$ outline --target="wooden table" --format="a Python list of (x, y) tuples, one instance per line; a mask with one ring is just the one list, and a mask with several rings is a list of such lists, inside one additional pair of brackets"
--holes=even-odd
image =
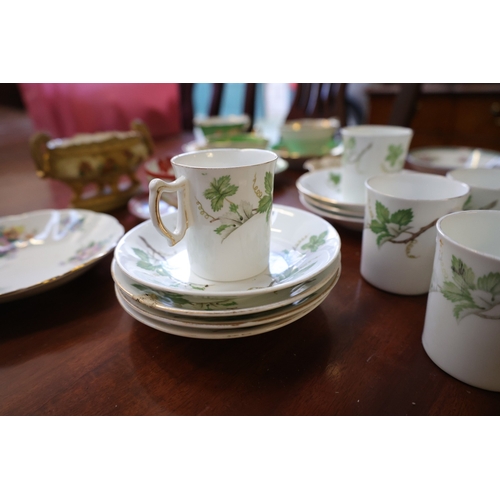
[[(184, 338), (159, 332), (140, 323), (124, 312), (116, 300), (110, 273), (111, 254), (73, 281), (41, 294), (0, 305), (0, 415), (498, 415), (500, 411), (500, 394), (474, 388), (456, 380), (439, 369), (424, 352), (421, 342), (427, 295), (408, 297), (382, 292), (363, 280), (359, 273), (361, 234), (338, 226), (342, 244), (342, 274), (338, 284), (319, 307), (296, 322), (275, 331), (247, 338), (214, 341)], [(0, 110), (0, 216), (47, 208), (66, 208), (71, 196), (68, 188), (56, 181), (38, 179), (28, 149), (28, 139), (32, 131), (28, 118), (20, 111)], [(303, 171), (290, 168), (275, 178), (275, 202), (301, 208), (294, 182)], [(158, 154), (176, 154), (191, 136), (184, 135), (158, 142)], [(129, 230), (140, 222), (124, 208), (111, 213)]]

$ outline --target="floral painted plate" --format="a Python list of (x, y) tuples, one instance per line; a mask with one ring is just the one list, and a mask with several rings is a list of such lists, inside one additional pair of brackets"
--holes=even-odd
[(340, 273), (340, 265), (341, 257), (339, 253), (332, 263), (323, 271), (305, 282), (272, 293), (239, 297), (212, 297), (183, 295), (178, 293), (161, 291), (136, 282), (127, 276), (120, 268), (114, 258), (111, 267), (112, 277), (123, 296), (132, 301), (160, 314), (168, 314), (187, 317), (199, 317), (206, 321), (209, 318), (228, 318), (245, 315), (258, 314), (294, 303), (314, 293), (333, 277), (338, 277)]
[(406, 160), (412, 169), (425, 173), (444, 174), (451, 170), (467, 168), (500, 168), (500, 152), (476, 148), (447, 146), (449, 147), (426, 147), (411, 149)]
[(284, 317), (268, 323), (260, 325), (237, 328), (225, 329), (213, 328), (215, 329), (197, 328), (190, 326), (180, 326), (159, 321), (147, 316), (131, 306), (117, 289), (116, 292), (117, 299), (125, 312), (138, 321), (150, 327), (163, 332), (185, 337), (204, 339), (225, 339), (246, 337), (256, 335), (275, 330), (296, 321), (318, 307), (327, 297), (337, 282), (332, 280), (308, 303), (306, 307), (299, 309), (297, 313), (293, 314), (288, 314)]
[(301, 193), (299, 193), (299, 199), (302, 205), (312, 212), (322, 217), (332, 220), (334, 224), (338, 224), (343, 227), (356, 231), (362, 231), (364, 226), (364, 216), (353, 216), (341, 215), (325, 208), (311, 200)]
[(365, 204), (356, 203), (350, 198), (348, 193), (342, 191), (341, 177), (338, 167), (328, 168), (310, 172), (304, 174), (299, 177), (296, 182), (296, 186), (300, 193), (324, 203), (333, 205), (341, 209), (364, 214)]
[[(273, 205), (271, 225), (271, 249), (269, 263), (269, 269), (250, 279), (231, 282), (217, 282), (204, 279), (191, 272), (185, 241), (181, 240), (176, 246), (169, 247), (167, 241), (153, 226), (151, 221), (146, 221), (129, 231), (120, 241), (115, 250), (115, 258), (119, 266), (132, 280), (158, 290), (193, 296), (224, 297), (232, 296), (237, 297), (272, 293), (307, 281), (327, 268), (339, 256), (341, 244), (339, 235), (332, 225), (320, 217), (303, 210), (277, 204)], [(163, 221), (167, 227), (175, 227), (177, 214), (173, 213), (164, 217)]]
[(109, 215), (81, 209), (65, 209), (63, 210), (43, 210), (0, 218), (0, 302), (5, 302), (37, 293), (67, 282), (87, 270), (93, 264), (113, 250), (124, 233), (124, 228), (115, 218)]

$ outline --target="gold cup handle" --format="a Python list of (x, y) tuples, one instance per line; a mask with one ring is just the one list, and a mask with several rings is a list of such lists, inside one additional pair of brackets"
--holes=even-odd
[[(169, 246), (173, 246), (179, 242), (184, 236), (189, 225), (188, 220), (187, 207), (186, 203), (188, 187), (187, 179), (182, 176), (172, 182), (166, 182), (160, 179), (153, 179), (149, 185), (149, 208), (152, 222), (157, 231), (167, 238)], [(165, 227), (161, 218), (160, 209), (160, 203), (163, 192), (173, 193), (177, 192), (178, 205), (176, 229), (172, 232)]]

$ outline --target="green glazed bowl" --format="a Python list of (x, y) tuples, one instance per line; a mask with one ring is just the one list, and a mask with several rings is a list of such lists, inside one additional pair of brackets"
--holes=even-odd
[(194, 117), (193, 122), (194, 126), (200, 128), (206, 139), (223, 139), (227, 137), (244, 133), (247, 131), (250, 125), (250, 117), (247, 115), (228, 115), (225, 116)]
[(281, 128), (281, 141), (290, 153), (303, 156), (309, 155), (314, 156), (321, 156), (329, 152), (334, 134), (338, 131), (340, 123), (337, 119), (332, 118), (330, 119), (305, 119), (286, 122)]
[(237, 148), (241, 149), (246, 148), (267, 149), (269, 145), (269, 141), (264, 137), (250, 133), (248, 134), (244, 134), (232, 135), (221, 139), (221, 138), (210, 136), (207, 138), (206, 149), (215, 148)]

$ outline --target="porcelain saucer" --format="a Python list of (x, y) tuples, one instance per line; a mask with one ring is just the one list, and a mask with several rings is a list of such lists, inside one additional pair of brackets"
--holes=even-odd
[(158, 290), (138, 283), (128, 277), (120, 268), (114, 258), (111, 267), (111, 274), (115, 284), (119, 287), (122, 294), (132, 301), (137, 302), (149, 308), (159, 312), (191, 317), (214, 318), (219, 317), (223, 318), (260, 313), (288, 305), (301, 299), (315, 292), (334, 276), (339, 273), (341, 258), (340, 253), (326, 269), (310, 279), (289, 288), (282, 289), (270, 294), (264, 294), (239, 297), (218, 297), (192, 296)]
[(132, 308), (117, 289), (117, 299), (123, 309), (132, 317), (145, 325), (160, 331), (184, 337), (203, 339), (221, 339), (238, 338), (252, 336), (268, 332), (280, 328), (298, 320), (316, 308), (326, 299), (334, 285), (334, 283), (331, 288), (327, 288), (310, 302), (306, 308), (302, 309), (297, 313), (285, 317), (262, 325), (238, 328), (222, 329), (209, 329), (179, 326), (171, 324), (167, 324), (149, 317)]
[(124, 228), (115, 218), (109, 215), (81, 209), (65, 209), (63, 210), (42, 210), (0, 218), (0, 302), (4, 302), (38, 293), (62, 284), (78, 276), (114, 249), (118, 241), (124, 233)]
[(302, 205), (312, 212), (320, 216), (332, 220), (336, 224), (355, 231), (362, 231), (364, 227), (364, 215), (361, 217), (342, 215), (336, 213), (328, 210), (318, 204), (313, 204), (313, 200), (308, 199), (305, 195), (299, 192), (299, 199)]
[(340, 171), (342, 156), (337, 156), (328, 155), (321, 157), (317, 158), (313, 158), (304, 162), (304, 168), (311, 172), (324, 169), (330, 168), (334, 168), (338, 170), (340, 177)]
[(328, 168), (306, 173), (299, 177), (296, 182), (296, 186), (299, 192), (320, 202), (328, 204), (336, 207), (340, 210), (345, 210), (354, 213), (364, 214), (365, 205), (354, 201), (350, 198), (348, 193), (342, 190), (341, 176), (339, 168), (335, 167), (333, 168)]
[(462, 147), (444, 146), (442, 147), (427, 147), (417, 148), (410, 150), (407, 160), (408, 164), (414, 169), (421, 172), (429, 173), (444, 174), (453, 169), (466, 168), (500, 168), (500, 152), (476, 148)]
[(340, 269), (338, 269), (334, 276), (330, 276), (329, 280), (321, 287), (307, 296), (297, 300), (290, 304), (264, 312), (239, 316), (203, 318), (179, 315), (162, 312), (148, 307), (132, 299), (121, 291), (117, 284), (114, 292), (120, 295), (132, 309), (144, 316), (164, 324), (203, 329), (229, 329), (244, 328), (258, 326), (284, 319), (290, 316), (295, 316), (305, 309), (309, 309), (311, 303), (324, 294), (327, 290), (331, 291), (338, 281), (340, 274)]
[[(271, 249), (269, 263), (269, 269), (250, 279), (231, 282), (217, 282), (204, 279), (191, 272), (186, 246), (183, 239), (174, 247), (169, 247), (164, 237), (157, 232), (150, 220), (143, 222), (125, 234), (115, 249), (115, 258), (119, 266), (132, 280), (155, 289), (192, 296), (196, 295), (212, 297), (238, 297), (270, 293), (305, 282), (326, 269), (340, 254), (340, 237), (332, 225), (320, 217), (304, 210), (275, 204), (271, 216)], [(174, 228), (176, 221), (176, 213), (164, 217), (164, 222), (167, 227)]]

